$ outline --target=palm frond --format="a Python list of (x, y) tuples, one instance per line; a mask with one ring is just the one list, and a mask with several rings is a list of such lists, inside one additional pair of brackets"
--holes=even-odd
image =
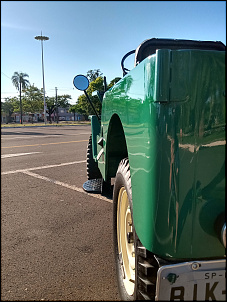
[(17, 72), (14, 72), (14, 73), (11, 79), (13, 84), (16, 88), (18, 91), (20, 88), (20, 83), (23, 90), (24, 89), (29, 86), (30, 83), (29, 80), (28, 80), (24, 78), (29, 77), (29, 75), (25, 73), (19, 72), (21, 73)]

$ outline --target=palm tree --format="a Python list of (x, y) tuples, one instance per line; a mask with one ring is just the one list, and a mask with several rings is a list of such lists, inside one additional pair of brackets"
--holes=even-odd
[(30, 81), (25, 78), (28, 77), (29, 77), (28, 74), (20, 72), (21, 73), (15, 72), (14, 73), (11, 79), (13, 84), (19, 92), (20, 94), (20, 110), (21, 120), (21, 124), (23, 123), (22, 120), (22, 106), (21, 95), (22, 89), (24, 89), (28, 87), (30, 83), (28, 82)]

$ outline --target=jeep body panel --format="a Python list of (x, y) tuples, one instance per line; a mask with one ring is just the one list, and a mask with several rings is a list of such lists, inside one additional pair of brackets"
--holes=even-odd
[[(214, 227), (216, 219), (225, 209), (225, 80), (224, 76), (225, 68), (225, 52), (209, 50), (175, 50), (161, 49), (145, 59), (104, 94), (102, 109), (101, 126), (97, 127), (97, 118), (93, 115), (92, 124), (96, 126), (92, 128), (94, 148), (93, 155), (105, 180), (114, 177), (120, 160), (126, 156), (129, 158), (132, 188), (133, 214), (133, 222), (137, 233), (142, 243), (148, 250), (161, 257), (168, 259), (193, 259), (222, 258), (225, 253), (224, 247), (218, 238)], [(96, 144), (101, 138), (102, 144)]]

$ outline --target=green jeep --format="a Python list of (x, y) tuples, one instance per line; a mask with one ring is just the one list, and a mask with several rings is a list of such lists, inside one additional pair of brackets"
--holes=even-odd
[[(88, 180), (82, 187), (89, 192), (98, 192), (104, 195), (113, 190), (113, 241), (119, 292), (122, 300), (226, 300), (225, 283), (225, 258), (226, 236), (225, 211), (225, 89), (225, 46), (222, 42), (166, 39), (152, 39), (144, 40), (136, 49), (126, 54), (121, 61), (123, 77), (108, 91), (104, 80), (104, 91), (98, 93), (102, 106), (101, 118), (93, 108), (95, 113), (91, 118), (92, 134), (88, 144), (87, 157), (87, 170)], [(86, 77), (79, 75), (74, 78), (74, 85), (79, 89), (84, 91), (90, 101), (86, 92), (89, 82)], [(125, 59), (135, 52), (135, 66), (130, 72), (124, 65)]]

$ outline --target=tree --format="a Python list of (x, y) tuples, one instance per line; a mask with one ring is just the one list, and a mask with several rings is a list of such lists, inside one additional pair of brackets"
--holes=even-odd
[[(25, 111), (30, 112), (33, 114), (36, 112), (42, 110), (43, 106), (43, 94), (41, 90), (34, 86), (34, 84), (30, 86), (25, 90), (24, 98), (22, 100), (22, 104)], [(33, 115), (32, 116), (32, 123), (33, 121)]]
[(18, 101), (17, 97), (11, 98), (7, 97), (4, 102), (1, 102), (1, 111), (5, 113), (6, 115), (6, 123), (12, 122), (11, 121), (11, 116), (14, 111), (16, 111), (16, 109), (18, 105)]
[(29, 80), (26, 79), (26, 77), (29, 77), (28, 74), (20, 72), (21, 73), (15, 72), (14, 73), (11, 79), (13, 84), (19, 92), (20, 98), (20, 110), (21, 120), (21, 124), (23, 123), (22, 118), (22, 105), (21, 94), (22, 90), (26, 89), (29, 85)]
[(66, 108), (70, 105), (69, 100), (71, 100), (71, 95), (65, 94), (66, 95), (61, 95), (57, 96), (57, 103), (59, 107)]
[(69, 113), (70, 112), (74, 114), (74, 122), (75, 120), (75, 115), (78, 111), (77, 110), (77, 105), (71, 105), (69, 109)]
[(113, 80), (112, 79), (110, 83), (109, 83), (107, 88), (109, 89), (117, 83), (121, 78), (119, 77), (115, 77)]
[(57, 113), (57, 123), (58, 121), (58, 107), (66, 108), (70, 106), (69, 100), (71, 99), (71, 96), (67, 94), (65, 95), (61, 95), (57, 96), (57, 103), (55, 97), (47, 97), (46, 99), (47, 108), (47, 112), (49, 115), (49, 122), (51, 123), (52, 121), (51, 116), (54, 111)]
[(95, 80), (97, 78), (101, 76), (102, 76), (103, 73), (100, 72), (100, 69), (96, 69), (92, 70), (89, 70), (87, 73), (87, 77), (89, 80), (89, 82), (91, 82)]
[(54, 111), (56, 107), (55, 101), (55, 97), (46, 97), (46, 100), (47, 112), (49, 116), (49, 123), (53, 123), (52, 122), (51, 116)]
[(57, 117), (57, 124), (58, 122), (58, 107), (66, 108), (70, 106), (69, 100), (73, 99), (71, 97), (71, 95), (66, 94), (64, 95), (58, 95), (57, 97), (57, 101), (55, 105), (56, 105), (55, 109)]
[[(87, 90), (86, 91), (90, 98), (93, 105), (95, 109), (98, 114), (101, 114), (101, 103), (98, 97), (99, 96), (92, 96), (92, 92), (96, 91), (96, 90), (100, 91), (104, 91), (104, 89), (103, 78), (100, 76), (93, 81), (91, 81), (89, 86)], [(78, 100), (76, 104), (77, 112), (84, 115), (86, 120), (88, 119), (88, 116), (94, 114), (93, 108), (91, 106), (88, 101), (86, 96), (84, 95), (82, 95), (78, 97)]]
[[(86, 90), (94, 106), (97, 113), (101, 115), (101, 107), (102, 105), (98, 97), (99, 96), (92, 96), (92, 92), (97, 91), (104, 91), (104, 78), (101, 76), (102, 74), (99, 69), (94, 69), (96, 70), (90, 70), (87, 72), (87, 76), (89, 80), (89, 86), (87, 90)], [(73, 111), (75, 108), (76, 112), (77, 112), (84, 115), (86, 120), (87, 119), (89, 115), (94, 114), (94, 112), (87, 99), (85, 95), (82, 95), (78, 97), (78, 101), (77, 102), (74, 106)], [(110, 83), (107, 87), (107, 89), (109, 89), (121, 79), (120, 77), (115, 77)]]

